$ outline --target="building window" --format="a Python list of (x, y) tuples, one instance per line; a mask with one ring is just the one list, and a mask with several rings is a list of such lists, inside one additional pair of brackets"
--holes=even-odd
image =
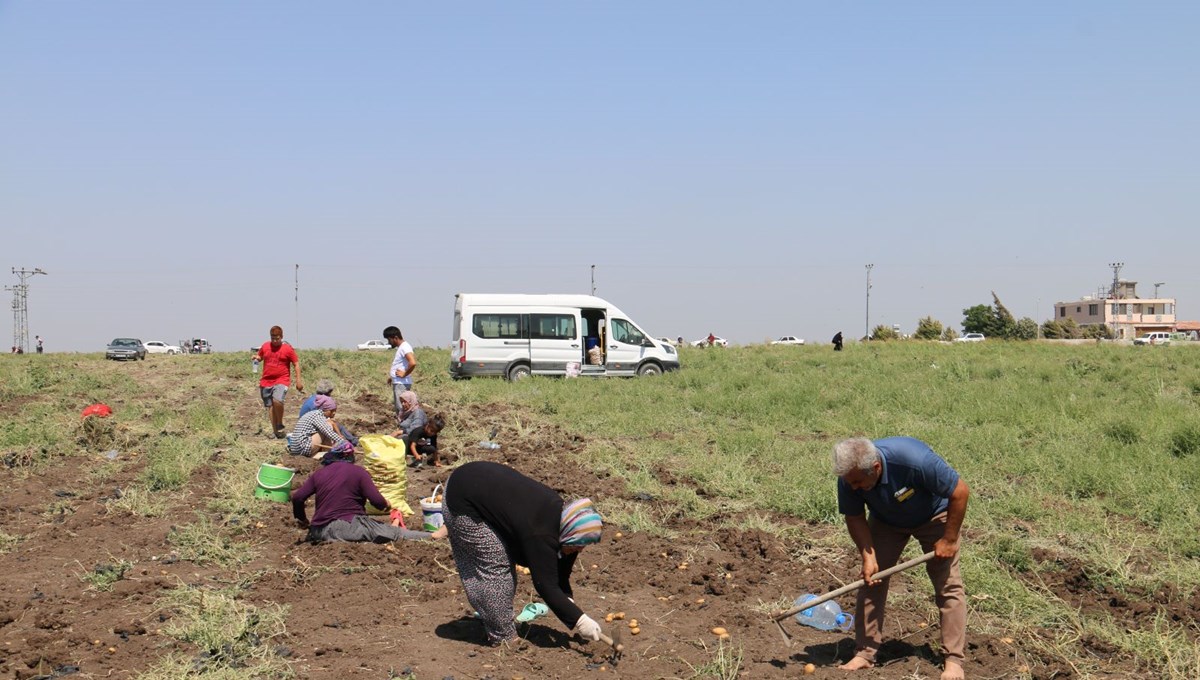
[(1076, 309), (1076, 313), (1081, 313), (1082, 308), (1081, 306), (1077, 306)]
[(1063, 306), (1059, 308), (1059, 316), (1061, 317), (1065, 317), (1066, 315), (1066, 308), (1067, 307)]
[(1146, 313), (1151, 315), (1155, 314), (1155, 306), (1151, 305), (1147, 305), (1146, 309)]
[(1098, 304), (1089, 304), (1089, 313), (1088, 311), (1089, 316), (1096, 316), (1098, 313)]

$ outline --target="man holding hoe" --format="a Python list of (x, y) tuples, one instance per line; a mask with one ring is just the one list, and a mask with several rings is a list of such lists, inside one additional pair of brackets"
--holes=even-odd
[(916, 537), (925, 552), (932, 550), (936, 557), (925, 564), (940, 612), (941, 638), (945, 659), (941, 680), (962, 680), (965, 643), (966, 607), (963, 584), (959, 570), (959, 537), (970, 490), (955, 471), (923, 441), (907, 437), (891, 437), (872, 441), (865, 438), (850, 438), (835, 445), (832, 464), (836, 475), (839, 512), (844, 515), (847, 528), (862, 557), (862, 578), (868, 585), (858, 590), (855, 619), (856, 655), (839, 668), (850, 672), (872, 667), (881, 642), (889, 581), (872, 580), (875, 574), (896, 564), (910, 537)]

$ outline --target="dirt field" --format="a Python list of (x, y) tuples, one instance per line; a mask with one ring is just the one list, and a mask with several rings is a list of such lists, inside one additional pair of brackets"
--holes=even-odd
[[(857, 578), (858, 565), (847, 537), (843, 553), (807, 562), (789, 556), (805, 553), (806, 544), (785, 545), (769, 534), (696, 526), (676, 519), (670, 528), (683, 538), (674, 541), (608, 526), (602, 543), (583, 552), (573, 579), (577, 601), (597, 620), (614, 611), (641, 622), (640, 635), (623, 630), (624, 657), (613, 664), (604, 645), (574, 640), (552, 615), (521, 629), (524, 642), (504, 649), (484, 646), (481, 626), (471, 618), (446, 542), (387, 545), (307, 545), (286, 504), (262, 501), (249, 533), (260, 557), (232, 572), (179, 559), (167, 538), (177, 522), (192, 522), (199, 511), (219, 527), (225, 519), (205, 509), (216, 478), (211, 463), (199, 470), (166, 518), (147, 519), (109, 509), (110, 501), (141, 474), (137, 460), (110, 462), (97, 455), (67, 457), (43, 474), (28, 475), (17, 451), (0, 470), (0, 530), (23, 539), (0, 559), (0, 678), (133, 678), (161, 657), (174, 652), (193, 659), (199, 672), (214, 653), (161, 633), (176, 612), (157, 604), (161, 597), (184, 584), (219, 586), (250, 580), (240, 598), (254, 605), (280, 604), (289, 607), (285, 636), (257, 641), (304, 678), (667, 678), (722, 677), (720, 654), (741, 653), (741, 678), (792, 678), (803, 675), (805, 663), (816, 664), (815, 677), (845, 677), (833, 666), (851, 655), (850, 637), (785, 623), (795, 642), (787, 648), (758, 605), (809, 592), (824, 592)], [(495, 423), (506, 446), (498, 451), (469, 450), (471, 456), (504, 462), (569, 495), (655, 504), (654, 499), (637, 499), (620, 483), (586, 474), (575, 462), (583, 441), (575, 434), (543, 431), (525, 442), (503, 429), (508, 418), (478, 406), (472, 413), (450, 413), (452, 422), (470, 418)], [(879, 666), (856, 677), (892, 679), (938, 677), (938, 627), (932, 606), (889, 608), (888, 638)], [(1091, 583), (1079, 566), (1058, 555), (1038, 554), (1037, 560), (1062, 565), (1050, 589), (1085, 612), (1102, 610), (1133, 621), (1143, 616), (1196, 617), (1200, 601), (1179, 602), (1169, 593), (1148, 593), (1145, 602), (1131, 602)], [(969, 678), (1070, 678), (1077, 672), (1005, 636), (987, 637), (972, 629), (966, 670)], [(350, 427), (360, 433), (386, 429), (388, 406), (381, 393), (344, 409)], [(80, 577), (123, 559), (133, 566), (107, 593), (94, 590)], [(238, 402), (239, 436), (264, 439), (263, 413), (251, 399)], [(1112, 677), (1144, 677), (1140, 670), (1101, 647), (1092, 650)], [(444, 469), (410, 472), (410, 503), (442, 479)], [(897, 602), (922, 571), (894, 577), (893, 596)], [(95, 484), (88, 466), (118, 465), (120, 471)], [(519, 576), (518, 606), (535, 598), (528, 576)], [(840, 527), (811, 526), (798, 533), (811, 537), (843, 532)], [(722, 648), (710, 630), (717, 625), (729, 630), (732, 640)], [(289, 459), (285, 463), (309, 472), (316, 463)], [(21, 405), (7, 404), (0, 415), (12, 415)], [(451, 452), (469, 442), (447, 442)], [(662, 479), (686, 484), (662, 470)], [(605, 624), (610, 632), (623, 623)]]

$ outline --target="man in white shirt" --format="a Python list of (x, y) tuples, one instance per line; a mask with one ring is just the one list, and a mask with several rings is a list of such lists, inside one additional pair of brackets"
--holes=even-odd
[(404, 340), (400, 329), (394, 326), (389, 326), (383, 330), (383, 336), (396, 351), (389, 373), (389, 383), (392, 387), (394, 407), (398, 415), (401, 411), (400, 394), (413, 388), (411, 375), (417, 366), (412, 346)]

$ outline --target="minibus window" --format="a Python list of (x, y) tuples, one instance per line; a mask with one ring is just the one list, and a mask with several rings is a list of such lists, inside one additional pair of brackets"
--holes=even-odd
[(520, 339), (522, 335), (520, 321), (522, 317), (518, 314), (474, 314), (472, 321), (472, 333), (478, 337), (488, 339)]
[(530, 339), (579, 339), (576, 330), (576, 321), (574, 315), (564, 314), (541, 314), (535, 313), (530, 315)]
[(621, 319), (611, 319), (612, 335), (612, 339), (618, 342), (634, 345), (641, 345), (645, 341), (645, 337), (631, 322)]

